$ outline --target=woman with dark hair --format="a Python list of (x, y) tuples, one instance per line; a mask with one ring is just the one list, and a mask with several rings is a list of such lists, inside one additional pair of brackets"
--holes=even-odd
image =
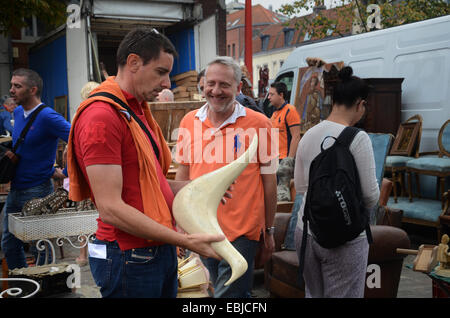
[[(328, 249), (320, 246), (311, 234), (309, 226), (303, 274), (305, 284), (306, 297), (363, 297), (369, 246), (365, 231), (361, 232), (359, 236), (335, 248)], [(352, 67), (344, 67), (339, 74), (340, 79), (334, 89), (332, 110), (328, 118), (307, 131), (299, 143), (297, 151), (294, 176), (295, 186), (297, 193), (307, 194), (310, 168), (311, 163), (321, 151), (320, 145), (323, 141), (325, 150), (334, 143), (334, 138), (325, 138), (331, 136), (337, 138), (346, 127), (355, 125), (364, 116), (369, 88), (365, 81), (353, 75)], [(350, 145), (349, 149), (354, 158), (361, 185), (363, 203), (366, 209), (372, 209), (379, 199), (379, 189), (376, 178), (374, 157), (371, 142), (366, 132), (360, 131), (356, 135)], [(305, 205), (304, 199), (299, 212), (295, 235), (296, 247), (299, 257), (303, 231), (303, 217)]]

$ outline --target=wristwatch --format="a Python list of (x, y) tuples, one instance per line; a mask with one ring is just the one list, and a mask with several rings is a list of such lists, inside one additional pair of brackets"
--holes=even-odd
[(270, 227), (266, 227), (266, 228), (265, 230), (267, 234), (272, 235), (274, 234), (275, 228), (274, 226)]

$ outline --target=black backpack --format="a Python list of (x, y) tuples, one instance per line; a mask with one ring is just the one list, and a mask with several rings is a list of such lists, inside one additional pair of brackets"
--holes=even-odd
[[(359, 177), (355, 161), (349, 149), (351, 143), (360, 129), (353, 127), (346, 127), (337, 138), (328, 135), (321, 143), (321, 152), (312, 162), (310, 167), (308, 188), (306, 197), (303, 220), (304, 224), (301, 250), (299, 262), (299, 274), (300, 286), (303, 282), (303, 271), (308, 229), (308, 224), (314, 238), (321, 247), (328, 248), (334, 248), (356, 238), (362, 231), (366, 230), (368, 242), (372, 243), (369, 221), (369, 214), (364, 207)], [(327, 138), (333, 138), (336, 142), (330, 147), (324, 150), (323, 145)]]

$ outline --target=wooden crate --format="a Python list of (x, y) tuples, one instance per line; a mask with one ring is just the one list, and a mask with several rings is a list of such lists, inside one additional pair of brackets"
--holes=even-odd
[(174, 101), (176, 102), (154, 103), (149, 103), (150, 108), (153, 116), (162, 130), (162, 131), (167, 142), (171, 142), (176, 141), (171, 138), (172, 133), (174, 129), (178, 128), (181, 121), (184, 116), (189, 112), (193, 110), (197, 109), (201, 107), (205, 104), (205, 101)]

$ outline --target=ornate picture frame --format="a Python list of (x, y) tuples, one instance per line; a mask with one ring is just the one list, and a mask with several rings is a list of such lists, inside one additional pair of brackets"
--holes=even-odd
[(333, 77), (337, 77), (337, 72), (344, 66), (344, 62), (334, 62), (330, 63), (326, 63), (318, 67), (314, 66), (302, 67), (297, 71), (299, 72), (296, 90), (296, 97), (294, 104), (301, 119), (300, 129), (302, 134), (303, 134), (310, 128), (327, 118), (331, 110), (332, 98), (332, 87)]
[(390, 155), (396, 155), (411, 156), (414, 149), (414, 144), (415, 146), (417, 140), (420, 126), (420, 122), (413, 122), (409, 123), (404, 123), (400, 124), (394, 143), (391, 150)]
[(54, 98), (54, 110), (59, 113), (67, 120), (67, 95), (63, 95)]

